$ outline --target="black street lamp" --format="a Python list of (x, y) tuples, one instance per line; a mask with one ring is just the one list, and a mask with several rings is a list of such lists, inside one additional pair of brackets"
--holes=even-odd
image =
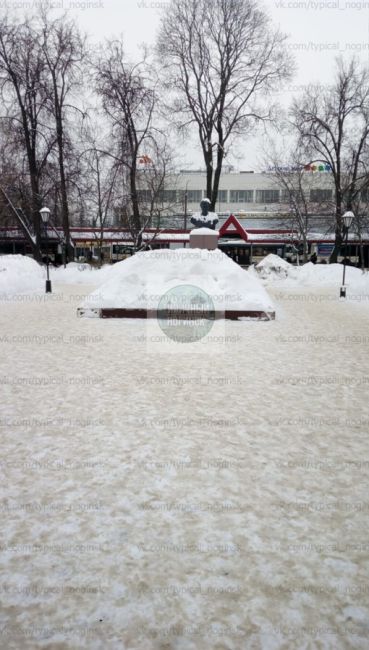
[(344, 225), (344, 231), (346, 236), (345, 241), (345, 254), (343, 262), (343, 276), (342, 285), (340, 289), (340, 298), (346, 298), (345, 276), (346, 272), (346, 259), (348, 247), (348, 232), (354, 218), (354, 213), (351, 211), (346, 211), (342, 217)]
[(47, 276), (45, 292), (48, 293), (52, 292), (51, 282), (49, 276), (49, 258), (48, 237), (48, 233), (47, 226), (50, 215), (50, 211), (47, 207), (43, 207), (40, 211), (41, 218), (43, 223), (45, 227), (46, 237), (46, 256), (47, 272)]

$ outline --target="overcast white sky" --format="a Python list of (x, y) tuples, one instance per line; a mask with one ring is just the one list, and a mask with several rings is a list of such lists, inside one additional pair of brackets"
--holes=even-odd
[[(297, 73), (287, 90), (280, 94), (280, 99), (283, 105), (288, 105), (289, 99), (310, 83), (315, 82), (326, 84), (331, 82), (335, 57), (341, 53), (346, 57), (350, 57), (354, 54), (369, 66), (369, 0), (270, 0), (262, 4), (277, 25), (289, 36), (288, 47), (296, 55)], [(138, 45), (143, 42), (153, 45), (161, 14), (170, 3), (163, 0), (55, 0), (49, 3), (57, 13), (67, 11), (77, 19), (83, 30), (96, 40), (122, 33), (125, 39), (127, 52), (133, 57), (138, 53)], [(241, 158), (236, 163), (237, 167), (243, 169), (257, 169), (260, 158), (260, 137), (239, 144), (238, 151)], [(201, 159), (194, 140), (193, 149), (179, 145), (178, 150), (181, 166), (200, 166)], [(0, 0), (0, 9), (3, 13), (6, 7), (9, 12), (30, 11), (37, 5), (37, 0)]]

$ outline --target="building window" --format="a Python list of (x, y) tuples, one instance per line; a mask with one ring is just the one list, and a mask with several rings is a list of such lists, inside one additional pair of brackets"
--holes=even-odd
[(217, 200), (218, 204), (223, 203), (227, 203), (228, 199), (228, 190), (218, 190), (218, 195)]
[(290, 204), (293, 198), (297, 201), (302, 200), (303, 196), (302, 192), (300, 190), (296, 189), (282, 189), (281, 192), (281, 202)]
[(189, 203), (200, 203), (202, 199), (202, 190), (188, 190), (187, 193), (187, 199)]
[(256, 190), (256, 203), (270, 204), (275, 203), (279, 203), (279, 192), (278, 188), (277, 190), (266, 189), (264, 190)]
[(253, 190), (230, 190), (230, 203), (252, 203), (253, 201)]
[(176, 203), (176, 190), (160, 190), (157, 194), (157, 200), (163, 203)]
[(138, 190), (137, 193), (137, 197), (139, 202), (146, 203), (150, 203), (151, 201), (151, 191), (149, 190)]
[(332, 199), (332, 189), (311, 189), (310, 192), (310, 200), (311, 202), (320, 203), (333, 200)]

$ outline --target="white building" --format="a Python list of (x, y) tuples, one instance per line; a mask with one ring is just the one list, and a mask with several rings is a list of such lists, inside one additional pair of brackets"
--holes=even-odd
[[(221, 176), (216, 208), (217, 213), (231, 213), (241, 215), (247, 213), (260, 214), (277, 212), (288, 207), (289, 201), (286, 194), (277, 183), (272, 172), (260, 173), (249, 171), (231, 172), (226, 169)], [(163, 193), (163, 202), (172, 205), (171, 213), (183, 213), (185, 209), (185, 199), (187, 199), (187, 212), (193, 212), (198, 210), (200, 201), (205, 198), (206, 176), (205, 171), (197, 171), (181, 170), (180, 174), (169, 177), (166, 182), (166, 188)], [(331, 173), (327, 171), (306, 171), (306, 185), (307, 195), (310, 201), (318, 206), (333, 200), (333, 181)]]

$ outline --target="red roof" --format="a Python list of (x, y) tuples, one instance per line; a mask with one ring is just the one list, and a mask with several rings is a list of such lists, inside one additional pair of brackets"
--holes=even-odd
[(235, 215), (230, 215), (229, 217), (219, 230), (219, 236), (221, 237), (227, 235), (234, 234), (238, 234), (240, 238), (247, 242), (248, 238), (248, 234), (247, 233), (240, 223), (234, 216)]

